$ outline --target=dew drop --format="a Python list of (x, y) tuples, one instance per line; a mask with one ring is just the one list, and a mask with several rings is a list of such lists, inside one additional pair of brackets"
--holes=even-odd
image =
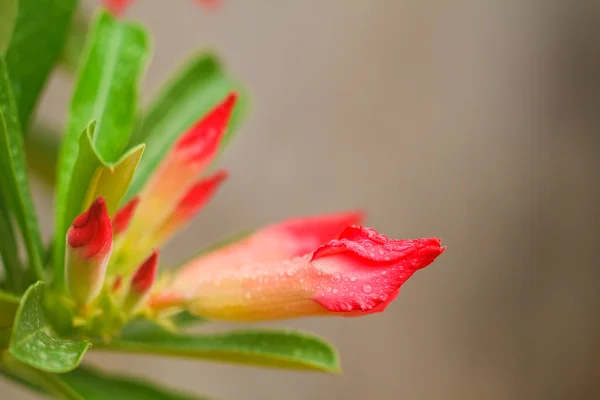
[(334, 273), (331, 278), (331, 281), (336, 284), (341, 282), (342, 280), (341, 274), (339, 273)]
[(339, 293), (339, 291), (336, 287), (335, 289), (334, 287), (333, 292), (335, 294)]
[(385, 270), (381, 272), (381, 275), (384, 276), (387, 274), (387, 270), (386, 272)]
[(362, 289), (364, 293), (371, 293), (373, 290), (372, 286), (369, 284), (363, 284)]
[(302, 285), (305, 281), (303, 278), (299, 280), (299, 281)]
[(359, 278), (357, 276), (353, 276), (349, 279), (353, 282), (354, 282)]

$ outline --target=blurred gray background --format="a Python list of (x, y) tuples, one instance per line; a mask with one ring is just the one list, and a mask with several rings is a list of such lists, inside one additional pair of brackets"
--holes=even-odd
[[(233, 72), (248, 84), (253, 98), (253, 113), (222, 160), (233, 176), (210, 205), (164, 254), (172, 263), (224, 234), (259, 226), (291, 216), (362, 207), (368, 212), (367, 224), (392, 237), (441, 236), (449, 249), (435, 264), (413, 276), (386, 313), (358, 319), (304, 319), (262, 325), (300, 328), (321, 334), (339, 346), (345, 373), (340, 377), (149, 357), (123, 357), (107, 354), (93, 355), (93, 360), (107, 368), (141, 374), (174, 386), (230, 400), (371, 399), (600, 399), (600, 356), (599, 269), (593, 257), (598, 242), (600, 91), (600, 9), (598, 2), (518, 1), (462, 2), (381, 0), (224, 0), (218, 11), (209, 11), (184, 0), (140, 0), (127, 15), (150, 25), (156, 50), (143, 87), (146, 98), (190, 52), (200, 48), (217, 48)], [(52, 81), (38, 114), (44, 119), (63, 124), (69, 93), (68, 79), (59, 73)], [(38, 206), (48, 232), (51, 225), (51, 200), (44, 188), (38, 188)], [(31, 399), (31, 395), (0, 382), (1, 399)], [(85, 2), (90, 13), (97, 2)]]

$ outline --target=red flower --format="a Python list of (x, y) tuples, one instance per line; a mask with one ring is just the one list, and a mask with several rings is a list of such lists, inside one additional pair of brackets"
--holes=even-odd
[(171, 285), (151, 300), (151, 306), (158, 309), (176, 306), (188, 308), (192, 312), (205, 317), (227, 320), (262, 320), (317, 315), (330, 315), (357, 316), (382, 311), (397, 295), (400, 287), (416, 271), (428, 265), (443, 252), (439, 239), (391, 240), (371, 229), (349, 226), (361, 219), (357, 212), (293, 220), (268, 227), (240, 242), (192, 260), (178, 271)]

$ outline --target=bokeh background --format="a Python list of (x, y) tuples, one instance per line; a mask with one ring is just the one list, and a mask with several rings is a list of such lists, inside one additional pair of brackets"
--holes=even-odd
[[(155, 53), (143, 87), (145, 99), (190, 52), (202, 48), (217, 48), (233, 72), (249, 85), (254, 111), (221, 162), (233, 175), (212, 203), (163, 254), (172, 263), (225, 234), (294, 216), (363, 207), (368, 212), (367, 224), (392, 237), (441, 236), (449, 249), (434, 265), (414, 275), (386, 313), (358, 319), (305, 319), (264, 325), (306, 329), (332, 340), (341, 350), (344, 373), (341, 377), (167, 359), (96, 354), (91, 359), (107, 368), (142, 374), (170, 385), (231, 400), (420, 399), (600, 399), (600, 271), (594, 257), (598, 241), (600, 92), (600, 7), (597, 2), (523, 1), (291, 0), (224, 0), (219, 10), (209, 11), (184, 0), (138, 2), (127, 15), (148, 25), (154, 36)], [(37, 116), (61, 127), (69, 97), (69, 79), (59, 73), (52, 80)], [(52, 209), (49, 193), (41, 186), (35, 190), (46, 233), (50, 233)], [(0, 382), (1, 399), (33, 399), (31, 395)], [(84, 2), (89, 13), (98, 5), (92, 0)]]

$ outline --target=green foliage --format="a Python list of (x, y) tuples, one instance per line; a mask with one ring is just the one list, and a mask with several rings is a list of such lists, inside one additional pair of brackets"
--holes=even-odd
[(42, 252), (42, 247), (38, 222), (31, 198), (27, 176), (23, 139), (17, 113), (17, 109), (12, 94), (9, 78), (4, 60), (0, 55), (0, 157), (3, 161), (0, 165), (0, 184), (3, 188), (2, 193), (15, 218), (18, 225), (29, 257), (29, 261), (39, 279), (43, 279)]
[(14, 381), (40, 393), (51, 394), (57, 398), (69, 400), (104, 400), (108, 398), (115, 399), (140, 400), (208, 400), (208, 398), (200, 397), (163, 387), (145, 380), (120, 374), (109, 374), (88, 366), (83, 366), (71, 372), (62, 374), (54, 374), (29, 368), (24, 365), (19, 365), (12, 362), (12, 369), (3, 369), (0, 364), (0, 374)]
[(96, 344), (99, 349), (107, 349), (125, 352), (153, 354), (202, 359), (217, 361), (288, 369), (311, 370), (338, 373), (340, 369), (337, 354), (330, 344), (315, 336), (293, 331), (237, 331), (217, 334), (189, 335), (184, 335), (171, 332), (156, 326), (154, 329), (131, 333), (107, 344), (101, 343)]
[(83, 340), (70, 340), (62, 339), (53, 334), (52, 329), (45, 315), (43, 304), (43, 298), (46, 285), (42, 282), (38, 282), (29, 288), (24, 295), (16, 315), (9, 348), (10, 354), (20, 361), (42, 371), (61, 373), (70, 371), (77, 367), (90, 344)]
[(0, 347), (7, 343), (10, 336), (11, 329), (19, 306), (19, 299), (8, 293), (0, 291)]
[(18, 12), (18, 0), (2, 0), (0, 3), (0, 55), (4, 55), (12, 37), (13, 31), (15, 25)]
[(6, 59), (16, 102), (18, 107), (20, 123), (25, 133), (32, 112), (51, 72), (62, 51), (68, 30), (78, 2), (77, 0), (18, 0), (18, 14), (11, 41), (6, 54)]

